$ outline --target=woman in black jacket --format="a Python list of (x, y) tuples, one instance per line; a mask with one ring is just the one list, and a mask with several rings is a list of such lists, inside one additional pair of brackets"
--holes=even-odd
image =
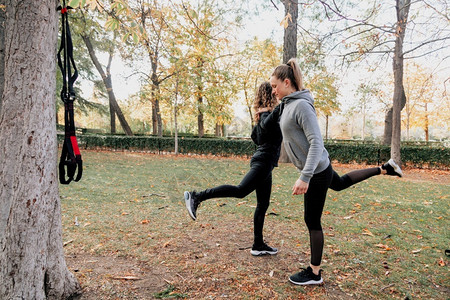
[(281, 132), (278, 121), (279, 109), (277, 101), (272, 94), (272, 88), (269, 82), (264, 82), (259, 88), (253, 107), (255, 112), (255, 120), (257, 123), (252, 132), (251, 136), (258, 148), (251, 159), (249, 172), (244, 177), (239, 185), (223, 185), (197, 192), (193, 191), (184, 193), (186, 207), (192, 219), (196, 221), (196, 214), (199, 204), (207, 199), (228, 197), (243, 198), (256, 189), (257, 205), (254, 215), (254, 243), (252, 247), (251, 254), (256, 256), (268, 254), (273, 255), (277, 254), (278, 250), (265, 244), (263, 237), (263, 229), (265, 214), (269, 206), (272, 183), (272, 170), (277, 165), (280, 153), (280, 147), (282, 139)]

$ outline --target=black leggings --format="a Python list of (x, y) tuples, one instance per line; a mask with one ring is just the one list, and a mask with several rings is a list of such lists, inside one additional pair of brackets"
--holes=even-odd
[(251, 162), (251, 168), (241, 181), (239, 185), (235, 186), (231, 185), (223, 185), (201, 191), (195, 193), (195, 196), (200, 202), (212, 198), (222, 198), (226, 197), (243, 198), (256, 189), (257, 203), (254, 215), (254, 243), (259, 245), (263, 243), (263, 229), (265, 214), (269, 206), (272, 184), (272, 172), (273, 168), (272, 164), (268, 164), (260, 161)]
[(311, 264), (315, 266), (320, 266), (322, 256), (324, 241), (321, 223), (321, 217), (324, 206), (328, 188), (336, 191), (340, 191), (371, 177), (380, 174), (381, 170), (377, 167), (364, 169), (353, 171), (342, 176), (340, 176), (335, 172), (330, 164), (325, 170), (313, 176), (310, 181), (308, 189), (304, 196), (304, 219), (309, 231), (310, 236), (311, 258)]

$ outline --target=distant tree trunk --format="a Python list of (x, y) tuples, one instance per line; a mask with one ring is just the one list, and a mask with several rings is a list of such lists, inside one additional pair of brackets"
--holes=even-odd
[(114, 108), (111, 102), (109, 102), (110, 120), (110, 130), (111, 134), (116, 134), (116, 115), (114, 109)]
[(224, 130), (223, 132), (224, 125), (222, 124), (216, 123), (215, 134), (218, 137), (223, 137), (224, 135)]
[[(112, 86), (112, 80), (110, 70), (112, 59), (112, 51), (110, 51), (109, 56), (108, 64), (106, 68), (106, 74), (97, 57), (89, 36), (85, 35), (81, 35), (82, 38), (87, 48), (92, 61), (101, 76), (106, 88), (108, 95), (110, 105), (113, 109), (118, 118), (121, 125), (126, 135), (133, 135), (132, 131), (125, 118), (117, 102)], [(110, 112), (111, 115), (115, 114)]]
[(198, 124), (198, 135), (201, 139), (204, 135), (204, 117), (202, 109), (203, 103), (203, 96), (199, 95), (197, 100), (198, 106), (198, 114), (197, 118)]
[(326, 115), (326, 130), (325, 139), (328, 140), (329, 136), (329, 132), (328, 134), (329, 128), (329, 115)]
[(0, 268), (0, 299), (68, 299), (80, 293), (81, 289), (77, 280), (68, 270), (65, 262), (62, 239), (61, 213), (57, 169), (57, 145), (55, 120), (56, 54), (58, 15), (56, 9), (57, 1), (52, 0), (30, 1), (8, 0), (3, 2), (6, 6), (5, 39), (5, 77), (2, 110), (0, 114)]
[[(111, 134), (116, 134), (116, 112), (113, 103), (112, 98), (115, 102), (115, 95), (112, 90), (112, 87), (111, 88), (112, 97), (109, 97), (110, 118), (110, 130)], [(113, 55), (113, 52), (111, 48), (109, 55), (108, 64), (106, 68), (106, 72), (107, 76), (111, 77), (111, 70), (110, 72)], [(132, 135), (131, 130), (130, 128), (130, 134), (127, 133), (127, 135)], [(125, 120), (127, 128), (129, 128), (128, 124)], [(108, 90), (108, 94), (109, 96), (109, 92)], [(126, 133), (125, 129), (124, 130)], [(111, 85), (112, 86), (112, 82)]]
[(198, 126), (198, 135), (201, 139), (204, 135), (204, 124), (203, 103), (203, 78), (202, 74), (203, 72), (204, 62), (203, 60), (200, 56), (198, 59), (198, 64), (196, 72), (197, 74), (197, 80), (198, 84), (197, 89), (198, 94), (197, 98), (198, 114), (197, 118)]
[(426, 102), (425, 105), (425, 125), (424, 123), (425, 138), (426, 142), (429, 142), (429, 123), (428, 106)]
[(4, 36), (5, 16), (5, 10), (2, 8), (5, 4), (5, 0), (0, 0), (0, 111), (1, 111), (4, 86)]
[(362, 129), (362, 136), (361, 138), (364, 142), (365, 138), (365, 134), (366, 120), (366, 104), (364, 100), (363, 107), (363, 112)]
[(157, 75), (158, 59), (158, 54), (156, 51), (151, 57), (152, 77), (151, 75), (152, 85), (152, 101), (153, 107), (152, 112), (153, 134), (162, 137), (162, 122), (160, 110), (159, 100), (160, 82)]
[(386, 111), (385, 116), (385, 122), (383, 138), (383, 145), (391, 145), (392, 137), (392, 121), (393, 107), (391, 107)]
[[(291, 17), (287, 26), (284, 31), (283, 54), (283, 63), (287, 63), (289, 59), (297, 57), (297, 33), (298, 11), (298, 1), (294, 0), (282, 0), (285, 8), (285, 15), (290, 14)], [(284, 163), (288, 163), (290, 161), (284, 148), (284, 146), (282, 143), (280, 154), (279, 162)]]
[(406, 28), (411, 1), (409, 0), (396, 0), (397, 22), (396, 35), (396, 39), (394, 51), (393, 67), (394, 75), (394, 92), (393, 101), (392, 124), (391, 156), (391, 158), (401, 166), (401, 111), (406, 103), (406, 98), (403, 83), (403, 46)]

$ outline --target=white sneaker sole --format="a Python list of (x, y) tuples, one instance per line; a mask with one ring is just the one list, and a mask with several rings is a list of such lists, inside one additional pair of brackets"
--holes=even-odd
[(253, 256), (257, 256), (268, 255), (266, 254), (271, 255), (275, 255), (279, 252), (277, 251), (265, 251), (251, 250), (250, 252)]
[(294, 284), (297, 285), (317, 285), (323, 283), (323, 281), (322, 277), (319, 281), (313, 280), (308, 281), (304, 282), (296, 282), (290, 279), (289, 277), (289, 281)]
[(193, 220), (196, 220), (196, 218), (193, 213), (192, 211), (191, 204), (191, 196), (189, 192), (187, 191), (185, 191), (184, 194), (184, 198), (186, 207), (190, 216)]
[(401, 168), (395, 163), (393, 159), (390, 159), (388, 162), (394, 169), (395, 172), (401, 176), (399, 177), (403, 177), (403, 174)]

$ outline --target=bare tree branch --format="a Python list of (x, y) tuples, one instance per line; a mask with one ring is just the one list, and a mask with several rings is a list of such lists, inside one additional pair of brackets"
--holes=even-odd
[(447, 49), (449, 47), (447, 46), (443, 46), (437, 49), (434, 49), (428, 52), (424, 53), (420, 55), (408, 57), (404, 57), (404, 59), (413, 59), (425, 56), (435, 52), (439, 51), (443, 49)]
[(271, 0), (271, 2), (276, 9), (279, 10), (279, 9), (275, 4), (273, 1), (274, 0)]
[[(446, 37), (438, 39), (434, 39), (434, 40), (427, 41), (409, 50), (403, 52), (403, 55), (410, 53), (428, 44), (440, 41), (449, 40), (450, 38), (449, 36)], [(448, 47), (448, 45), (441, 48), (439, 49), (442, 49)], [(430, 53), (435, 52), (435, 50), (431, 51), (433, 52), (428, 52)]]

